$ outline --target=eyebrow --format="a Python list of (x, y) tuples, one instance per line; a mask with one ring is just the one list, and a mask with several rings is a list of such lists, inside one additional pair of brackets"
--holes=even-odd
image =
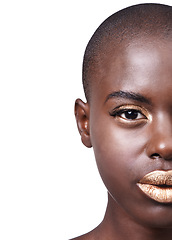
[(113, 92), (108, 95), (105, 101), (105, 104), (109, 99), (114, 98), (118, 98), (129, 99), (140, 102), (148, 104), (151, 104), (150, 100), (145, 97), (142, 95), (138, 93), (131, 92), (125, 91), (116, 91), (118, 92)]

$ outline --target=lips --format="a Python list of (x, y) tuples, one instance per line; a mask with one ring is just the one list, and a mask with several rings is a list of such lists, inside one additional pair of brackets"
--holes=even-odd
[(157, 170), (156, 170), (145, 175), (137, 184), (140, 189), (149, 197), (154, 200), (161, 203), (172, 203), (172, 170), (167, 171)]

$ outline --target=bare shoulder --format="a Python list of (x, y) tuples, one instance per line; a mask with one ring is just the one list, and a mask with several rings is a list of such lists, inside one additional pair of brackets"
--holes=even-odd
[(102, 228), (102, 224), (101, 222), (98, 226), (89, 232), (85, 234), (75, 238), (69, 240), (101, 240), (103, 239), (102, 230), (101, 232)]
[(95, 238), (93, 232), (89, 232), (89, 233), (83, 235), (75, 238), (69, 240), (95, 240)]

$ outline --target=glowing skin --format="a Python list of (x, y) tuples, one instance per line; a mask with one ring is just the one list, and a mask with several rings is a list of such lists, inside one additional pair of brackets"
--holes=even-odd
[[(137, 42), (132, 43), (124, 52), (121, 48), (122, 52), (118, 59), (114, 58), (110, 59), (102, 64), (101, 69), (107, 67), (106, 81), (102, 81), (98, 88), (94, 88), (94, 93), (90, 107), (90, 135), (96, 158), (98, 167), (102, 178), (111, 196), (128, 215), (135, 219), (135, 221), (154, 226), (172, 225), (172, 208), (165, 206), (160, 209), (153, 201), (144, 194), (140, 190), (137, 184), (144, 175), (156, 170), (172, 170), (172, 110), (171, 112), (172, 101), (171, 95), (172, 89), (172, 44), (169, 42), (153, 44), (145, 40), (144, 44)], [(114, 97), (109, 98), (102, 106), (102, 102), (112, 92), (128, 92), (143, 96), (147, 101), (142, 100), (126, 95), (118, 95), (112, 94)], [(125, 111), (133, 109), (137, 110), (138, 114), (135, 118), (129, 116)], [(166, 216), (164, 221), (163, 215)]]
[(81, 134), (82, 142), (88, 147), (93, 147), (97, 164), (100, 174), (108, 192), (108, 205), (104, 220), (99, 227), (91, 233), (81, 239), (98, 239), (102, 240), (107, 239), (128, 239), (151, 240), (168, 239), (172, 239), (172, 214), (171, 187), (167, 186), (160, 187), (161, 183), (171, 184), (171, 180), (167, 181), (167, 174), (171, 179), (172, 163), (172, 41), (159, 41), (155, 39), (143, 39), (136, 40), (112, 53), (103, 60), (100, 65), (101, 73), (96, 73), (96, 77), (92, 87), (92, 94), (90, 104), (77, 100), (75, 110), (79, 130)]

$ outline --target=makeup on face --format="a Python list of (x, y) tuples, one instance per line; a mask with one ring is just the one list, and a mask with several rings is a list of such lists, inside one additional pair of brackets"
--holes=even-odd
[(131, 124), (138, 124), (149, 121), (153, 120), (151, 115), (143, 106), (141, 107), (135, 104), (125, 104), (115, 107), (110, 114), (112, 116), (118, 118), (121, 122)]
[(172, 170), (167, 171), (157, 170), (156, 170), (145, 175), (137, 184), (138, 186), (141, 190), (143, 192), (149, 197), (154, 200), (161, 203), (172, 203)]
[[(171, 53), (172, 47), (171, 42), (163, 43), (159, 49), (159, 42), (155, 45), (144, 40), (142, 44), (130, 45), (129, 48), (119, 54), (117, 63), (111, 58), (102, 63), (102, 67), (107, 76), (100, 81), (101, 75), (97, 80), (99, 85), (94, 85), (92, 98), (90, 106), (90, 136), (100, 174), (109, 193), (115, 201), (110, 202), (112, 208), (119, 205), (122, 210), (137, 221), (150, 226), (166, 226), (172, 224), (172, 210), (171, 206), (172, 200), (172, 185), (171, 180), (172, 172), (163, 170), (172, 170), (172, 107), (172, 100), (171, 96), (172, 88), (172, 57)], [(140, 51), (144, 56), (144, 58), (140, 58)], [(121, 210), (120, 214), (123, 214)]]

